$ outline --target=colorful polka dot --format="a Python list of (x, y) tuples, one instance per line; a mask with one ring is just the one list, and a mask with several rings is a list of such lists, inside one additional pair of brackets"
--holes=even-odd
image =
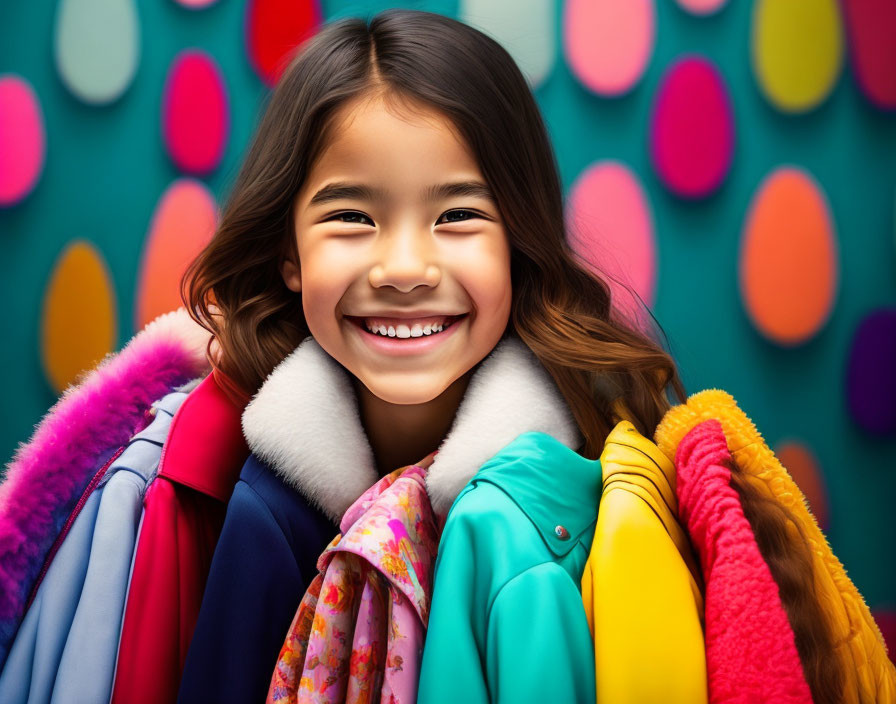
[(579, 177), (570, 192), (566, 217), (569, 245), (590, 270), (606, 280), (611, 289), (614, 306), (645, 329), (649, 316), (645, 316), (641, 305), (621, 283), (629, 284), (648, 307), (652, 307), (655, 296), (657, 273), (657, 255), (652, 212), (646, 195), (636, 175), (628, 166), (616, 161), (603, 161), (589, 168)]
[(162, 196), (156, 208), (144, 247), (137, 287), (135, 319), (138, 328), (142, 328), (158, 316), (182, 306), (180, 283), (186, 268), (212, 238), (217, 222), (217, 210), (214, 197), (201, 182), (187, 177), (174, 182)]
[(794, 167), (780, 167), (765, 179), (754, 196), (746, 219), (740, 253), (740, 289), (745, 308), (755, 328), (770, 340), (784, 346), (800, 345), (817, 333), (832, 313), (838, 286), (838, 249), (834, 226), (824, 193), (807, 172)]
[(651, 118), (650, 135), (650, 156), (655, 170), (662, 183), (673, 193), (686, 198), (699, 198), (707, 196), (719, 187), (728, 173), (732, 160), (735, 137), (733, 109), (723, 77), (709, 60), (701, 56), (689, 55), (678, 60), (668, 69), (658, 89)]
[(218, 0), (175, 0), (179, 4), (189, 9), (203, 9), (216, 3)]
[(223, 155), (230, 129), (229, 103), (223, 76), (213, 58), (204, 52), (192, 49), (181, 52), (172, 63), (164, 93), (162, 118), (164, 141), (172, 161), (184, 172), (199, 175), (206, 174), (218, 166)]
[(866, 315), (859, 324), (851, 343), (847, 365), (847, 377), (846, 382), (848, 406), (852, 418), (861, 427), (868, 432), (880, 435), (891, 435), (896, 433), (896, 337), (896, 308), (876, 310)]
[(870, 102), (881, 109), (896, 110), (896, 28), (896, 4), (891, 0), (843, 0), (852, 70), (862, 92)]
[(105, 104), (116, 100), (130, 84), (136, 71), (140, 50), (140, 33), (138, 16), (134, 0), (61, 0), (57, 11), (55, 41), (56, 67), (62, 81), (77, 98), (88, 104)]
[(458, 19), (484, 32), (499, 42), (512, 56), (532, 88), (537, 88), (546, 80), (553, 68), (556, 53), (555, 32), (555, 4), (549, 0), (530, 0), (523, 6), (516, 0), (459, 0)]
[(585, 87), (599, 95), (616, 96), (629, 91), (643, 75), (654, 47), (656, 28), (654, 0), (567, 0), (563, 20), (564, 47), (567, 61), (572, 71)]
[(718, 11), (725, 5), (727, 0), (677, 0), (679, 6), (691, 13), (695, 15), (707, 15), (712, 14)]
[(752, 44), (752, 61), (756, 79), (761, 90), (771, 104), (782, 111), (798, 113), (812, 109), (824, 100), (831, 91), (841, 70), (843, 51), (842, 29), (837, 0), (799, 0), (795, 2), (776, 0), (756, 0), (753, 11)]
[(304, 40), (314, 35), (323, 20), (318, 0), (248, 0), (246, 30), (247, 51), (250, 63), (263, 82), (271, 88), (275, 85)]
[(816, 456), (807, 446), (798, 441), (785, 441), (776, 446), (775, 453), (781, 463), (787, 470), (805, 497), (813, 514), (822, 530), (827, 531), (829, 524), (829, 516), (827, 494), (823, 478)]
[(41, 349), (43, 366), (47, 380), (56, 393), (60, 393), (77, 379), (82, 372), (90, 370), (115, 348), (117, 335), (117, 311), (114, 288), (109, 271), (101, 254), (88, 242), (76, 240), (67, 247), (56, 264), (45, 293), (43, 312)]
[(46, 140), (43, 113), (37, 96), (29, 83), (20, 76), (5, 74), (0, 77), (0, 162), (0, 207), (13, 205), (27, 196), (34, 188), (42, 172), (45, 159)]
[(896, 627), (896, 608), (879, 607), (872, 610), (872, 615), (884, 639), (890, 659), (896, 661)]

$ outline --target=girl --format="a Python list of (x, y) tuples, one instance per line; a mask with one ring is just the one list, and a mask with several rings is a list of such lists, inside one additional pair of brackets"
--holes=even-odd
[[(180, 682), (180, 701), (257, 701), (264, 697), (286, 628), (345, 509), (383, 475), (424, 458), (432, 464), (426, 482), (433, 508), (442, 518), (478, 467), (524, 431), (548, 432), (588, 460), (599, 459), (605, 440), (623, 412), (640, 434), (651, 438), (674, 397), (683, 402), (686, 394), (671, 356), (615, 309), (607, 284), (584, 266), (567, 245), (560, 178), (546, 129), (525, 79), (503, 47), (482, 33), (455, 20), (425, 12), (389, 10), (368, 21), (349, 18), (328, 24), (303, 46), (273, 92), (213, 239), (184, 276), (188, 311), (213, 336), (212, 373), (192, 392), (172, 424), (154, 503), (165, 502), (164, 520), (152, 518), (148, 501), (123, 625), (114, 697), (117, 701), (170, 701)], [(782, 593), (813, 695), (838, 698), (824, 666), (831, 639), (818, 603), (798, 588), (810, 578), (806, 544), (794, 542), (787, 552), (767, 536), (785, 535), (788, 513), (764, 498), (750, 482), (738, 482), (737, 489), (750, 502), (750, 522), (776, 552), (769, 568), (790, 586)], [(165, 586), (159, 574), (190, 582), (189, 598), (153, 609), (150, 602)], [(228, 499), (222, 529), (216, 509), (199, 501)], [(176, 526), (168, 543), (155, 542), (163, 524)], [(167, 631), (158, 625), (174, 618), (177, 624)]]

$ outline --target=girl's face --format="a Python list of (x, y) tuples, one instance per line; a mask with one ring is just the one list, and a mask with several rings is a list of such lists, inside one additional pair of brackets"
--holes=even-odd
[[(294, 219), (299, 265), (287, 260), (282, 267), (283, 280), (292, 291), (301, 292), (307, 324), (316, 341), (378, 398), (394, 404), (420, 404), (433, 400), (486, 356), (500, 340), (509, 319), (511, 304), (510, 247), (497, 207), (470, 150), (443, 115), (418, 103), (412, 112), (383, 97), (361, 97), (343, 106), (334, 118), (330, 138), (295, 200)], [(368, 331), (368, 327), (397, 333), (393, 338)], [(432, 329), (442, 324), (442, 333)]]

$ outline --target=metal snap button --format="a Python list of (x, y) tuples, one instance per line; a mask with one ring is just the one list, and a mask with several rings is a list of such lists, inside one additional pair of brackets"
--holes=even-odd
[(557, 525), (554, 530), (555, 534), (562, 540), (567, 540), (569, 537), (569, 533), (567, 529), (561, 525)]

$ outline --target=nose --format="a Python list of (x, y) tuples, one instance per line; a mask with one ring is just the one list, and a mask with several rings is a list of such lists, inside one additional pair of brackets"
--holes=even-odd
[(370, 284), (375, 287), (391, 286), (403, 292), (409, 292), (421, 285), (433, 287), (439, 283), (441, 276), (441, 270), (436, 260), (437, 254), (429, 233), (421, 233), (411, 228), (384, 234), (379, 239), (373, 264), (369, 273)]

